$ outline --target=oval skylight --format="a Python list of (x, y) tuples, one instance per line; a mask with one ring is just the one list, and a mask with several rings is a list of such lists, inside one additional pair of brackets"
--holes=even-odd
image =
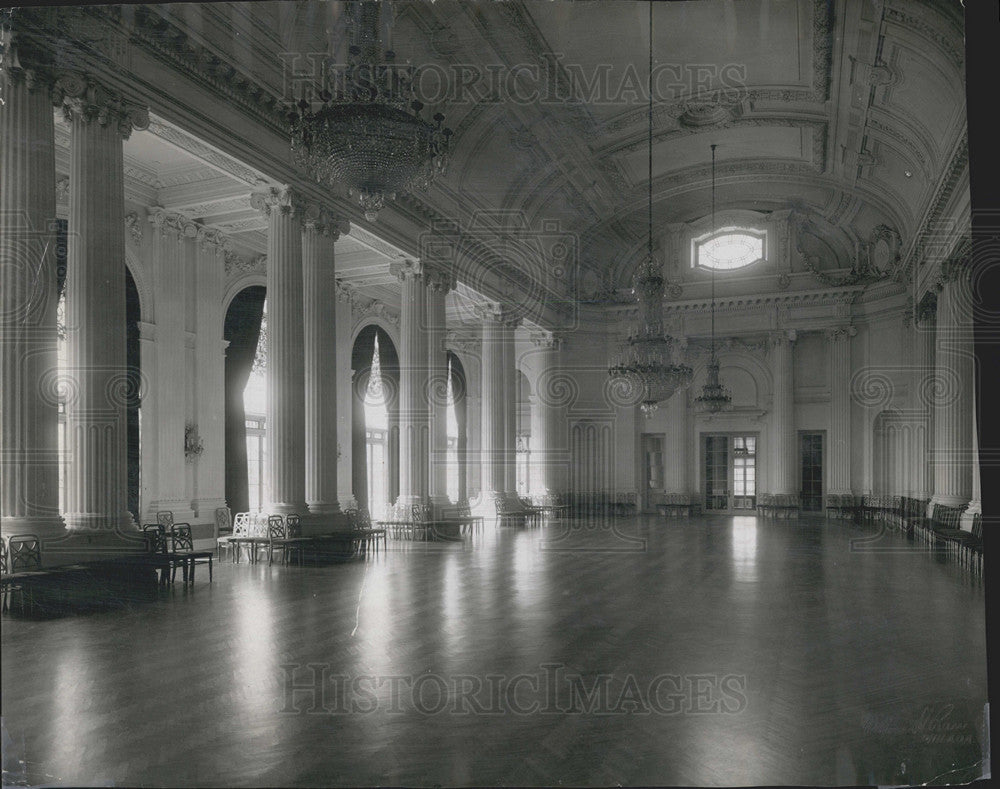
[(696, 242), (696, 265), (703, 268), (718, 270), (732, 270), (742, 268), (763, 260), (765, 255), (765, 234), (744, 229), (726, 228), (707, 238)]

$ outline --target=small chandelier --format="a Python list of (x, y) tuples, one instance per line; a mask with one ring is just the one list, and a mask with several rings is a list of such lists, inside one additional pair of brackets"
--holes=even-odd
[(350, 195), (356, 196), (368, 221), (374, 222), (387, 201), (416, 189), (426, 190), (436, 177), (446, 172), (452, 130), (443, 126), (444, 116), (437, 112), (430, 121), (420, 116), (424, 106), (415, 94), (413, 66), (396, 67), (394, 53), (388, 46), (382, 55), (379, 30), (385, 31), (383, 38), (387, 44), (391, 25), (391, 5), (387, 2), (352, 2), (353, 42), (349, 49), (349, 66), (339, 73), (332, 70), (317, 96), (322, 105), (317, 109), (305, 97), (289, 110), (288, 119), (291, 135), (291, 149), (295, 163), (319, 183), (330, 188), (346, 184)]
[[(732, 398), (729, 389), (720, 383), (720, 366), (716, 356), (715, 333), (715, 270), (713, 266), (711, 276), (711, 354), (707, 372), (707, 380), (702, 390), (702, 394), (696, 398), (694, 402), (696, 410), (703, 413), (715, 413), (731, 410), (732, 406)], [(712, 164), (712, 232), (714, 237), (715, 227), (715, 176), (716, 144), (711, 144)]]
[[(647, 418), (657, 409), (659, 402), (669, 399), (676, 390), (690, 384), (693, 373), (691, 366), (676, 362), (674, 340), (663, 330), (662, 305), (665, 283), (659, 266), (653, 255), (652, 196), (652, 132), (653, 128), (652, 89), (651, 83), (649, 87), (648, 130), (648, 188), (647, 217), (648, 231), (647, 254), (637, 273), (632, 291), (639, 304), (638, 323), (613, 359), (608, 372), (611, 379), (622, 384), (627, 392), (636, 393), (640, 399), (640, 408)], [(653, 3), (649, 3), (649, 27), (650, 33), (649, 62), (650, 84), (652, 80), (653, 52)]]

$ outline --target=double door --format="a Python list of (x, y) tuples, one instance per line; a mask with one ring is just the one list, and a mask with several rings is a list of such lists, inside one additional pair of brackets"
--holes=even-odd
[(705, 434), (702, 439), (703, 483), (703, 504), (705, 512), (726, 512), (753, 511), (756, 507), (757, 434)]

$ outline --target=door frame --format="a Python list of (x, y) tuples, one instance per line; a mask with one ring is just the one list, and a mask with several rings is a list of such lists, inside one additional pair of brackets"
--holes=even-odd
[[(735, 456), (732, 439), (736, 437), (751, 437), (755, 439), (755, 485), (754, 502), (759, 498), (760, 461), (761, 453), (761, 444), (760, 431), (744, 430), (720, 430), (698, 432), (698, 460), (700, 472), (699, 507), (703, 512), (713, 514), (739, 514), (756, 513), (756, 507), (750, 508), (737, 508), (733, 507), (734, 493), (734, 462)], [(727, 509), (710, 509), (705, 508), (708, 481), (705, 472), (706, 447), (708, 437), (725, 437), (727, 441)]]

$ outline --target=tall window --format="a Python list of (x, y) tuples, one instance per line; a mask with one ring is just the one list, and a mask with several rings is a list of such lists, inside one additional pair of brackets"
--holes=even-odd
[(267, 358), (267, 304), (265, 299), (258, 343), (250, 374), (243, 394), (246, 424), (247, 462), (249, 502), (250, 510), (262, 510), (269, 500), (269, 491), (265, 477), (266, 441), (266, 411), (267, 395), (266, 380)]
[(734, 436), (734, 457), (733, 465), (734, 487), (734, 501), (733, 505), (735, 509), (747, 509), (755, 507), (756, 486), (756, 436)]
[(446, 419), (446, 432), (447, 436), (446, 453), (446, 492), (450, 500), (456, 503), (459, 499), (459, 469), (458, 446), (458, 423), (455, 407), (452, 363), (449, 356), (447, 366)]
[(262, 510), (266, 503), (265, 493), (266, 487), (264, 477), (266, 442), (265, 419), (261, 417), (248, 417), (246, 421), (246, 432), (249, 506), (251, 510)]
[(527, 496), (531, 494), (530, 473), (530, 434), (521, 434), (516, 437), (516, 477), (517, 493), (522, 496)]
[(693, 243), (693, 265), (700, 268), (715, 270), (732, 270), (747, 267), (765, 259), (766, 251), (766, 232), (746, 228), (728, 227), (697, 239)]
[(367, 477), (369, 486), (368, 497), (370, 515), (374, 519), (381, 519), (385, 517), (388, 501), (388, 416), (382, 379), (378, 338), (376, 334), (370, 375), (365, 393), (364, 404), (365, 414)]

